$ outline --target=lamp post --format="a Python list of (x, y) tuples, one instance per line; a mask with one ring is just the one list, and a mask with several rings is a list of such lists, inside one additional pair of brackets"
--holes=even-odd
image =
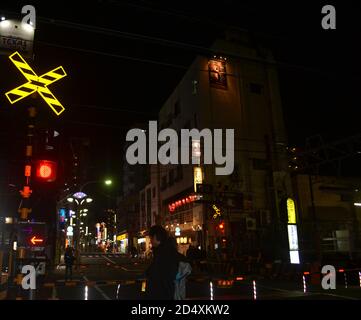
[[(80, 240), (81, 222), (82, 224), (81, 218), (84, 208), (82, 211), (81, 207), (86, 203), (90, 203), (94, 200), (92, 198), (88, 197), (88, 195), (82, 192), (76, 192), (71, 196), (66, 199), (70, 203), (74, 203), (76, 204), (76, 208), (75, 213), (76, 213), (76, 217), (75, 242), (76, 259), (78, 263), (77, 266), (79, 265), (80, 249)], [(78, 267), (75, 268), (78, 269)]]
[(76, 208), (75, 212), (76, 214), (75, 218), (76, 224), (76, 229), (74, 235), (76, 251), (77, 258), (79, 258), (79, 253), (80, 247), (79, 243), (80, 239), (80, 209), (82, 205), (86, 203), (90, 204), (93, 200), (93, 199), (87, 196), (83, 191), (85, 187), (91, 184), (94, 184), (103, 183), (107, 186), (109, 186), (113, 183), (111, 179), (108, 179), (104, 180), (95, 180), (89, 181), (80, 186), (79, 191), (73, 194), (69, 194), (58, 202), (60, 203), (66, 200), (68, 203), (75, 204)]
[(112, 180), (110, 179), (105, 179), (107, 180), (102, 181), (104, 180), (95, 180), (89, 181), (83, 184), (79, 189), (80, 192), (82, 192), (85, 187), (91, 184), (94, 184), (103, 183), (107, 186), (113, 185), (112, 184)]

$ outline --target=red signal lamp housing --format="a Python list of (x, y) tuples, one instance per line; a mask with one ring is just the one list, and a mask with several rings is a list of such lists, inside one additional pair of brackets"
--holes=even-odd
[(48, 182), (52, 182), (56, 180), (57, 174), (57, 163), (53, 161), (45, 160), (40, 160), (37, 162), (36, 169), (36, 177), (40, 180)]

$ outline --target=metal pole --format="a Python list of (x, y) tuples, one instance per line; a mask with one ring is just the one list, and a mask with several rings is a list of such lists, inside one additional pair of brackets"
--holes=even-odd
[(314, 236), (316, 253), (317, 261), (319, 261), (320, 262), (322, 257), (320, 245), (320, 239), (319, 232), (317, 224), (317, 218), (315, 205), (314, 200), (313, 185), (312, 181), (312, 177), (309, 173), (309, 180), (310, 194), (311, 200), (312, 214), (313, 224)]

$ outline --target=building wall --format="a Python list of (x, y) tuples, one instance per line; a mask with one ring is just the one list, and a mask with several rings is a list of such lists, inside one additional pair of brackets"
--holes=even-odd
[[(312, 177), (312, 189), (311, 189), (309, 175), (298, 175), (293, 179), (296, 186), (298, 212), (300, 224), (300, 244), (306, 259), (312, 259), (317, 253), (317, 247), (315, 244), (315, 233), (317, 235), (314, 225), (315, 224), (318, 231), (321, 255), (326, 258), (338, 255), (344, 255), (348, 257), (355, 257), (360, 255), (360, 247), (361, 230), (360, 226), (361, 212), (360, 208), (354, 206), (354, 202), (357, 201), (358, 193), (354, 191), (360, 183), (355, 179), (330, 177)], [(312, 204), (311, 190), (313, 191), (314, 204), (313, 208)]]
[[(215, 165), (204, 165), (204, 183), (213, 185), (215, 189), (219, 189), (241, 193), (251, 204), (248, 211), (243, 207), (238, 208), (238, 215), (256, 217), (258, 210), (274, 210), (274, 196), (271, 191), (274, 171), (287, 173), (286, 143), (287, 139), (284, 127), (277, 75), (277, 71), (272, 57), (267, 51), (218, 40), (213, 47), (234, 53), (231, 57), (227, 57), (227, 89), (210, 87), (208, 68), (209, 57), (198, 56), (194, 61), (179, 84), (164, 104), (159, 113), (160, 128), (173, 128), (178, 131), (183, 128), (199, 128), (220, 129), (235, 128), (235, 169), (234, 174), (227, 176), (215, 176)], [(168, 214), (167, 199), (171, 199), (193, 188), (193, 165), (183, 165), (183, 179), (164, 189), (160, 188), (163, 204), (162, 213), (166, 219)], [(166, 176), (169, 181), (169, 171), (175, 169), (175, 165), (161, 166), (160, 181)], [(209, 209), (206, 205), (197, 205), (197, 213), (200, 206), (205, 214), (209, 217)], [(180, 113), (175, 115), (176, 105), (180, 106)], [(238, 224), (237, 233), (241, 230)], [(290, 193), (291, 189), (283, 192)]]

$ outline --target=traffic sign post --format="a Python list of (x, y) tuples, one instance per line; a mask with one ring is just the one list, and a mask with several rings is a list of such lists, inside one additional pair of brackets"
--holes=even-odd
[[(11, 275), (11, 283), (16, 273), (17, 284), (20, 285), (22, 277), (21, 270), (23, 265), (30, 256), (31, 252), (44, 250), (45, 242), (45, 234), (33, 232), (36, 227), (32, 224), (27, 224), (29, 214), (32, 212), (30, 200), (32, 194), (31, 183), (31, 178), (33, 174), (32, 160), (33, 156), (33, 137), (34, 137), (36, 110), (32, 105), (29, 109), (29, 118), (25, 156), (25, 171), (24, 169), (25, 182), (23, 188), (20, 192), (22, 199), (19, 211), (20, 216), (17, 224), (17, 228), (13, 234), (12, 244), (12, 249), (10, 253), (10, 261), (14, 260), (13, 271)], [(17, 51), (8, 57), (25, 78), (28, 81), (4, 94), (12, 105), (13, 104), (37, 92), (58, 117), (65, 109), (63, 106), (50, 90), (48, 86), (61, 79), (67, 75), (64, 69), (60, 66), (40, 76), (39, 77), (21, 55)], [(50, 166), (43, 165), (42, 169), (38, 174), (49, 181), (53, 181), (56, 177), (55, 172), (49, 172)], [(33, 296), (33, 292), (30, 290), (30, 300)]]
[(54, 112), (58, 117), (65, 109), (59, 101), (48, 88), (49, 85), (59, 80), (67, 75), (64, 69), (60, 66), (40, 76), (35, 73), (29, 65), (22, 57), (18, 52), (14, 52), (9, 58), (20, 72), (21, 72), (28, 82), (25, 83), (14, 89), (10, 91), (5, 94), (11, 104), (13, 104), (34, 93), (37, 92)]

